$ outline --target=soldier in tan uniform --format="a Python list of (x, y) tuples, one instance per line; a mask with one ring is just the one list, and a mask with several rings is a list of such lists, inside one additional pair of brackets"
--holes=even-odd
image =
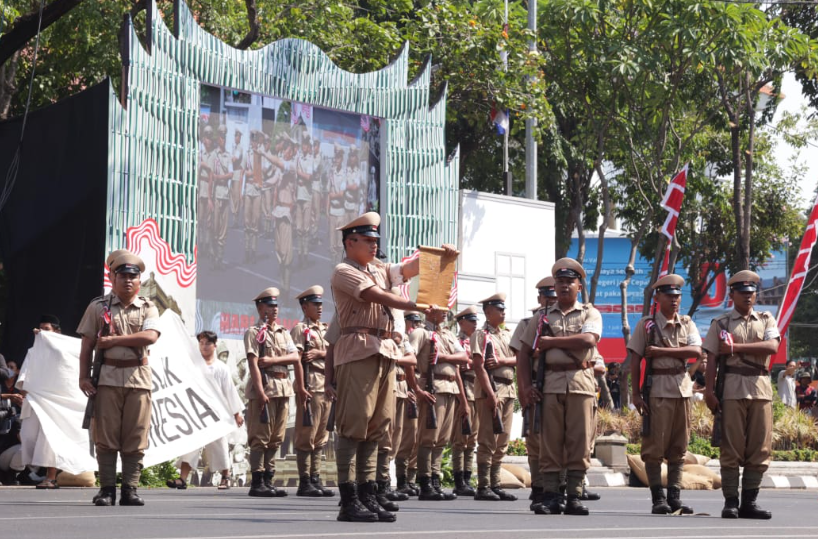
[[(405, 461), (406, 469), (406, 484), (403, 490), (399, 487), (400, 492), (405, 492), (410, 496), (417, 496), (420, 492), (420, 488), (416, 483), (417, 474), (418, 470), (417, 466), (419, 434), (420, 434), (420, 423), (416, 420), (414, 423), (414, 438), (410, 449), (409, 446), (409, 439), (405, 439), (406, 450), (401, 452), (407, 456)], [(424, 324), (421, 313), (412, 311), (404, 314), (405, 334), (407, 341), (407, 345), (411, 347), (409, 339), (413, 332)], [(416, 366), (413, 370), (412, 379), (406, 378), (409, 385), (409, 391), (414, 398), (415, 407), (420, 406), (417, 397), (417, 389), (420, 378), (420, 374)], [(413, 348), (415, 355), (418, 351)]]
[(313, 191), (313, 175), (315, 168), (310, 137), (304, 133), (301, 143), (301, 149), (296, 158), (297, 167), (295, 212), (294, 219), (294, 227), (297, 253), (299, 258), (298, 267), (302, 268), (306, 266), (309, 249), (310, 230), (312, 223), (312, 198), (319, 195)]
[[(276, 489), (273, 483), (275, 472), (275, 455), (284, 438), (288, 414), (289, 399), (296, 391), (298, 406), (303, 406), (306, 399), (312, 396), (304, 388), (303, 372), (296, 347), (287, 329), (277, 323), (279, 289), (272, 287), (260, 292), (254, 300), (259, 318), (259, 323), (245, 331), (244, 342), (250, 375), (244, 392), (248, 400), (247, 417), (248, 444), (250, 448), (249, 462), (252, 475), (251, 487), (248, 494), (255, 497), (276, 497), (287, 496), (287, 491)], [(295, 388), (289, 377), (289, 365), (292, 365), (295, 373)]]
[[(403, 353), (403, 358), (396, 361), (395, 412), (392, 429), (390, 456), (395, 462), (397, 485), (395, 502), (419, 494), (407, 484), (407, 470), (417, 438), (418, 419), (417, 414), (410, 414), (410, 410), (417, 411), (417, 403), (416, 394), (411, 389), (416, 389), (415, 369), (417, 364), (417, 358), (408, 338), (402, 330), (405, 326), (393, 332), (393, 338)], [(396, 317), (396, 327), (399, 321)]]
[[(340, 227), (347, 258), (334, 269), (331, 281), (340, 335), (333, 347), (333, 373), (327, 372), (325, 391), (331, 395), (335, 394), (332, 383), (337, 382), (336, 425), (338, 437), (336, 454), (341, 502), (339, 521), (396, 521), (395, 515), (382, 509), (376, 499), (376, 472), (378, 443), (388, 434), (394, 411), (395, 361), (404, 356), (391, 337), (395, 324), (390, 308), (405, 310), (418, 308), (414, 302), (405, 300), (391, 293), (390, 289), (419, 273), (419, 259), (401, 264), (384, 264), (377, 262), (379, 215), (369, 212)], [(357, 477), (357, 489), (350, 472), (353, 467)], [(443, 247), (448, 251), (454, 250), (448, 246)]]
[[(475, 395), (477, 413), (479, 418), (477, 458), (478, 474), (478, 488), (474, 499), (489, 501), (513, 501), (518, 498), (500, 488), (500, 470), (502, 461), (508, 446), (512, 424), (514, 402), (517, 396), (514, 380), (516, 360), (509, 346), (510, 332), (502, 327), (505, 319), (505, 293), (499, 293), (481, 301), (486, 319), (485, 326), (473, 334), (470, 340), (471, 351), (476, 378)], [(493, 427), (495, 414), (502, 419), (504, 430), (503, 434), (495, 434)]]
[(409, 336), (410, 343), (417, 352), (418, 370), (421, 376), (417, 390), (419, 414), (418, 471), (418, 480), (420, 487), (419, 499), (432, 501), (453, 500), (456, 494), (442, 492), (440, 478), (443, 452), (451, 437), (452, 425), (460, 423), (460, 416), (455, 416), (457, 404), (464, 414), (468, 406), (458, 366), (468, 363), (468, 354), (460, 344), (456, 336), (442, 324), (447, 314), (443, 311), (437, 311), (427, 316), (425, 326), (415, 329)]
[[(730, 298), (735, 306), (733, 310), (713, 320), (702, 345), (707, 354), (707, 362), (705, 400), (711, 411), (721, 410), (723, 426), (720, 457), (722, 488), (725, 502), (721, 518), (771, 519), (771, 513), (760, 508), (756, 503), (762, 478), (769, 465), (772, 445), (772, 390), (769, 369), (770, 356), (778, 351), (780, 336), (775, 318), (771, 314), (754, 310), (760, 278), (755, 272), (745, 270), (737, 273), (728, 282)], [(718, 357), (726, 355), (726, 370), (717, 375), (725, 377), (721, 403), (715, 392)], [(739, 507), (739, 469), (743, 465), (741, 502)]]
[[(652, 498), (652, 514), (667, 514), (681, 510), (681, 514), (692, 514), (694, 510), (682, 504), (680, 497), (682, 472), (689, 439), (692, 387), (692, 382), (687, 373), (688, 358), (699, 358), (701, 353), (701, 339), (695, 324), (690, 317), (678, 314), (684, 280), (680, 275), (671, 274), (658, 279), (653, 286), (660, 309), (653, 316), (642, 318), (636, 326), (627, 345), (631, 358), (632, 402), (639, 412), (649, 418), (650, 432), (643, 437), (641, 453), (645, 466)], [(644, 402), (640, 388), (642, 357), (646, 362), (646, 377), (650, 373), (651, 379), (649, 402)], [(662, 488), (661, 465), (667, 459), (667, 499)]]
[[(82, 338), (80, 357), (79, 387), (87, 395), (95, 395), (95, 412), (91, 426), (99, 470), (100, 489), (93, 501), (98, 506), (114, 506), (116, 499), (116, 476), (117, 454), (122, 457), (122, 481), (120, 505), (144, 505), (144, 501), (137, 494), (144, 452), (147, 448), (150, 428), (152, 379), (147, 347), (158, 340), (158, 310), (150, 300), (138, 295), (140, 287), (140, 276), (145, 267), (144, 262), (134, 254), (123, 250), (120, 255), (109, 262), (112, 293), (93, 300), (89, 305), (76, 331)], [(104, 356), (97, 388), (91, 380), (92, 353), (96, 347)], [(109, 336), (99, 336), (107, 320), (111, 320)]]
[(239, 215), (242, 204), (242, 194), (244, 174), (244, 170), (246, 167), (246, 159), (247, 155), (242, 143), (242, 131), (235, 129), (234, 134), (234, 143), (232, 155), (231, 154), (233, 175), (230, 181), (230, 204), (233, 221), (233, 228), (237, 227), (239, 222)]
[(218, 270), (224, 267), (224, 251), (230, 213), (230, 197), (229, 184), (233, 176), (231, 155), (226, 151), (226, 126), (220, 125), (217, 131), (215, 149), (209, 154), (210, 179), (214, 196), (213, 231), (215, 266)]
[(213, 186), (211, 178), (210, 154), (214, 147), (214, 135), (213, 128), (209, 125), (204, 128), (201, 138), (201, 144), (198, 159), (197, 200), (197, 243), (200, 255), (211, 254), (213, 248), (212, 243), (212, 232), (214, 205), (213, 192)]
[[(581, 265), (573, 259), (564, 258), (557, 261), (552, 268), (558, 302), (550, 307), (538, 323), (530, 323), (522, 340), (522, 348), (518, 356), (520, 362), (519, 379), (523, 407), (533, 402), (542, 402), (542, 425), (540, 437), (540, 472), (543, 484), (543, 503), (534, 505), (535, 514), (558, 514), (563, 511), (559, 489), (561, 469), (567, 468), (565, 514), (588, 515), (588, 510), (580, 501), (585, 474), (590, 465), (590, 450), (595, 431), (595, 402), (594, 351), (602, 331), (601, 314), (591, 305), (578, 302), (577, 298), (585, 272)], [(535, 355), (546, 350), (546, 366), (544, 388), (542, 392), (533, 387), (530, 379), (532, 346), (536, 342)], [(546, 324), (550, 325), (554, 336), (547, 335)]]
[(263, 165), (262, 157), (265, 134), (260, 131), (251, 130), (250, 150), (245, 175), (244, 205), (245, 249), (244, 263), (254, 263), (258, 257), (258, 238), (263, 230), (262, 223), (262, 216), (267, 214), (262, 209), (264, 197), (262, 192), (264, 188)]
[(341, 227), (345, 221), (346, 217), (346, 212), (344, 204), (345, 192), (346, 185), (345, 178), (345, 172), (343, 168), (344, 156), (344, 150), (342, 146), (336, 144), (334, 148), (334, 155), (332, 164), (327, 172), (328, 176), (328, 225), (330, 236), (330, 246), (331, 260), (333, 263), (341, 261), (343, 258), (344, 248), (341, 239), (338, 234), (333, 232)]
[(453, 493), (459, 496), (474, 496), (475, 492), (471, 485), (471, 478), (473, 466), (474, 451), (476, 446), (479, 427), (479, 421), (475, 406), (474, 394), (475, 380), (475, 375), (472, 365), (470, 339), (477, 328), (478, 318), (478, 308), (472, 305), (454, 315), (459, 327), (458, 339), (462, 347), (469, 352), (469, 361), (460, 365), (460, 374), (467, 402), (466, 413), (460, 410), (462, 403), (458, 401), (455, 417), (462, 417), (466, 415), (469, 419), (472, 434), (463, 434), (462, 424), (456, 421), (453, 425), (452, 436), (452, 467), (455, 486)]
[[(510, 347), (516, 354), (522, 349), (522, 337), (532, 319), (537, 323), (540, 311), (556, 303), (555, 279), (549, 276), (540, 280), (536, 285), (538, 292), (537, 300), (540, 306), (532, 310), (532, 317), (526, 318), (520, 321), (515, 329), (510, 342)], [(532, 431), (533, 427), (533, 417), (529, 417), (529, 432), (523, 432), (525, 440), (531, 478), (531, 508), (542, 500), (543, 489), (542, 478), (539, 471), (539, 458), (540, 446), (539, 442), (540, 434)], [(535, 358), (531, 363), (532, 368), (531, 379), (536, 379), (538, 363)]]
[(333, 491), (323, 487), (320, 478), (320, 470), (323, 453), (329, 437), (326, 427), (332, 403), (324, 394), (326, 348), (328, 344), (324, 337), (327, 330), (327, 324), (321, 322), (324, 289), (316, 284), (297, 296), (305, 318), (293, 327), (290, 334), (301, 356), (302, 367), (305, 373), (309, 370), (309, 376), (305, 376), (306, 388), (312, 395), (307, 405), (310, 409), (312, 418), (312, 426), (304, 426), (305, 407), (299, 406), (296, 412), (294, 445), (296, 450), (297, 466), (300, 480), (297, 495), (314, 497), (333, 496)]

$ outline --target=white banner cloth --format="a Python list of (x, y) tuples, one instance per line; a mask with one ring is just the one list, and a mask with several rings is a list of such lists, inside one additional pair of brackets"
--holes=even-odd
[[(155, 345), (150, 347), (150, 363), (153, 383), (150, 442), (143, 461), (146, 467), (170, 460), (190, 452), (234, 431), (237, 426), (224, 398), (213, 382), (198, 366), (202, 359), (195, 341), (189, 336), (181, 319), (168, 309), (160, 318), (158, 330), (162, 333)], [(88, 432), (81, 427), (87, 400), (78, 387), (80, 339), (48, 332), (40, 332), (35, 338), (34, 346), (29, 350), (21, 374), (25, 373), (24, 389), (28, 392), (26, 400), (40, 421), (43, 433), (57, 456), (56, 467), (74, 474), (97, 470), (97, 461), (90, 456)]]

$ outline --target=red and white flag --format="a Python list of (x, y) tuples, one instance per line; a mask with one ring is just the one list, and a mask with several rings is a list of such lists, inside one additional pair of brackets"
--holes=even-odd
[(781, 306), (778, 313), (778, 326), (780, 334), (784, 335), (791, 320), (809, 268), (811, 253), (818, 237), (816, 229), (818, 222), (818, 198), (816, 200), (808, 220), (804, 236), (792, 270), (792, 274), (787, 286)]
[(668, 246), (665, 253), (659, 278), (669, 274), (669, 258), (680, 212), (685, 193), (688, 170), (688, 164), (686, 164), (681, 171), (674, 176), (667, 188), (660, 206), (668, 212), (667, 217), (660, 231), (668, 238)]

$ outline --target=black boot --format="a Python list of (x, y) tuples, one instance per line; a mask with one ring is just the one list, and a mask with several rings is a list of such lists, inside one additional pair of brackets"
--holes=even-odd
[(377, 481), (377, 485), (379, 493), (384, 496), (387, 500), (392, 501), (406, 501), (410, 498), (408, 495), (394, 490), (391, 488), (390, 481), (385, 480), (383, 481)]
[(559, 494), (557, 498), (556, 497), (556, 502), (559, 506), (560, 513), (564, 513), (566, 506), (566, 498), (567, 498), (566, 494), (567, 488), (565, 484), (564, 484), (559, 487)]
[(397, 476), (397, 487), (396, 492), (404, 494), (408, 496), (417, 496), (418, 494), (412, 489), (407, 481), (405, 476)]
[(432, 474), (431, 481), (432, 488), (440, 495), (441, 495), (443, 500), (448, 501), (457, 499), (457, 495), (454, 493), (448, 493), (443, 491), (442, 488), (440, 477), (438, 474)]
[(531, 494), (529, 498), (531, 501), (529, 508), (531, 511), (535, 511), (535, 506), (543, 504), (544, 496), (544, 491), (542, 487), (532, 486)]
[(375, 493), (376, 500), (381, 507), (387, 511), (395, 512), (399, 511), (399, 506), (394, 502), (388, 499), (385, 495), (380, 489), (380, 483), (376, 481), (377, 482), (373, 482)]
[(583, 484), (582, 490), (582, 494), (580, 498), (583, 501), (593, 501), (600, 500), (601, 497), (600, 494), (588, 491)]
[(557, 515), (561, 514), (564, 508), (560, 502), (562, 495), (558, 493), (550, 492), (538, 492), (539, 501), (532, 504), (531, 508), (535, 514), (542, 515)]
[(420, 486), (420, 493), (418, 497), (419, 501), (441, 501), (445, 498), (435, 490), (432, 485), (431, 478), (428, 476), (419, 475), (418, 479)]
[(250, 489), (248, 495), (252, 497), (274, 497), (275, 495), (265, 484), (263, 480), (264, 472), (252, 472), (252, 476)]
[(380, 522), (396, 522), (396, 515), (383, 509), (376, 499), (376, 483), (373, 481), (368, 481), (358, 485), (358, 491), (361, 503), (371, 512), (377, 515), (377, 520)]
[(761, 519), (765, 520), (773, 518), (771, 512), (762, 509), (757, 505), (756, 501), (759, 493), (759, 489), (742, 489), (741, 498), (741, 503), (738, 514), (739, 518), (754, 519)]
[(517, 497), (513, 494), (509, 494), (499, 487), (492, 487), (491, 490), (498, 496), (500, 500), (505, 501), (516, 501)]
[(569, 515), (579, 515), (584, 516), (589, 514), (588, 508), (581, 503), (579, 496), (573, 495), (568, 495), (564, 512), (564, 514)]
[(668, 514), (672, 512), (672, 510), (665, 496), (664, 490), (661, 486), (650, 487), (652, 502), (652, 514)]
[(463, 478), (465, 486), (464, 495), (471, 496), (475, 495), (475, 490), (471, 484), (472, 471), (463, 471)]
[(474, 500), (485, 501), (500, 501), (500, 497), (489, 487), (478, 487), (478, 488), (474, 496)]
[(116, 499), (116, 487), (101, 487), (97, 494), (93, 497), (92, 502), (97, 506), (111, 506), (115, 505)]
[(296, 495), (306, 497), (324, 497), (323, 492), (319, 490), (315, 487), (311, 481), (309, 476), (304, 475), (299, 478), (299, 486)]
[(674, 513), (679, 512), (684, 515), (687, 514), (693, 514), (694, 512), (692, 508), (683, 504), (680, 499), (680, 487), (671, 487), (669, 486), (667, 490), (667, 500), (670, 507)]
[(138, 496), (136, 487), (129, 486), (124, 484), (121, 488), (119, 506), (144, 506), (145, 504), (143, 499), (139, 496)]
[(340, 504), (341, 508), (337, 518), (338, 521), (354, 522), (375, 522), (378, 518), (376, 514), (368, 510), (359, 500), (356, 491), (356, 485), (350, 481), (339, 485), (340, 496), (341, 498)]
[(725, 503), (721, 515), (722, 518), (731, 519), (735, 519), (739, 518), (739, 499), (737, 496), (725, 498)]
[(284, 497), (288, 496), (287, 491), (282, 488), (281, 489), (274, 487), (274, 472), (268, 471), (263, 472), (263, 477), (264, 485), (273, 493), (273, 497)]
[(321, 491), (324, 497), (331, 497), (335, 495), (334, 491), (330, 489), (325, 487), (322, 483), (319, 474), (314, 474), (310, 476), (310, 480), (313, 485), (317, 490)]
[(465, 478), (465, 472), (454, 472), (454, 477), (455, 487), (452, 492), (458, 496), (474, 496), (474, 489), (470, 486)]

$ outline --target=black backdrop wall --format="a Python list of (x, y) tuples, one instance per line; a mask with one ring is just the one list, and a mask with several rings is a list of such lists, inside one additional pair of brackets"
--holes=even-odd
[[(6, 320), (2, 320), (0, 350), (8, 360), (22, 361), (33, 340), (32, 328), (37, 326), (41, 314), (50, 313), (60, 317), (64, 333), (72, 335), (89, 301), (102, 293), (108, 157), (108, 102), (110, 87), (107, 80), (68, 99), (29, 114), (21, 154), (18, 176), (10, 198), (0, 213), (0, 256), (5, 268), (9, 284)], [(0, 124), (0, 191), (4, 185), (20, 137), (21, 117)]]

